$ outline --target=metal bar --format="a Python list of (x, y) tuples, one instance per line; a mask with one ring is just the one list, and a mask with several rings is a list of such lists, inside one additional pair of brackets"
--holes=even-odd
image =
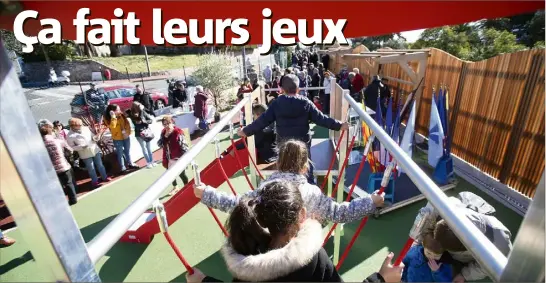
[[(302, 90), (323, 90), (326, 88), (324, 87), (305, 87), (301, 88), (298, 89)], [(280, 88), (267, 88), (269, 89), (264, 89), (264, 91), (279, 91), (282, 89)]]
[(374, 120), (370, 115), (360, 108), (358, 103), (348, 94), (344, 94), (345, 98), (356, 111), (364, 122), (368, 125), (376, 137), (398, 162), (399, 165), (433, 206), (437, 209), (440, 215), (448, 224), (462, 242), (474, 256), (477, 261), (488, 273), (493, 280), (498, 281), (507, 263), (507, 259), (475, 225), (463, 214), (458, 211), (450, 202), (445, 194), (440, 189), (426, 174), (389, 136)]
[(241, 110), (249, 100), (249, 96), (246, 96), (231, 110), (206, 134), (201, 139), (198, 143), (193, 146), (170, 168), (161, 176), (128, 207), (107, 225), (93, 240), (88, 243), (88, 249), (91, 260), (95, 263), (110, 249), (142, 214), (147, 210), (154, 200), (159, 198), (163, 191), (198, 155), (222, 130), (225, 126), (229, 124), (234, 116), (240, 113)]
[(520, 227), (511, 252), (508, 258), (508, 262), (499, 282), (544, 282), (545, 274), (545, 244), (544, 240), (545, 236), (545, 176), (543, 172), (541, 180), (538, 185), (534, 198), (528, 211)]
[(53, 166), (27, 102), (17, 75), (0, 40), (0, 159), (2, 164), (0, 168), (0, 186), (2, 190), (2, 196), (22, 233), (21, 234), (32, 253), (33, 258), (44, 268), (44, 281), (57, 282), (100, 282), (100, 278), (87, 252), (84, 240), (73, 217)]

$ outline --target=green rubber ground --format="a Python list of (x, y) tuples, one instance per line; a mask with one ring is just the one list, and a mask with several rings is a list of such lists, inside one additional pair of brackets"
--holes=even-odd
[[(157, 235), (150, 245), (117, 243), (95, 267), (103, 282), (185, 282), (185, 269), (162, 235)], [(422, 201), (381, 216), (379, 219), (370, 219), (342, 267), (340, 272), (346, 282), (358, 282), (379, 268), (388, 251), (398, 252), (403, 246), (418, 209), (426, 203)], [(150, 170), (144, 169), (103, 188), (99, 191), (86, 196), (76, 205), (71, 208), (86, 243), (90, 240), (155, 180), (165, 171), (161, 166)], [(219, 253), (219, 249), (225, 238), (208, 211), (203, 205), (199, 204), (170, 227), (170, 234), (190, 264), (219, 279), (230, 282), (231, 278)], [(52, 282), (48, 271), (34, 261), (25, 241), (24, 231), (17, 229), (7, 233), (18, 242), (11, 247), (0, 249), (0, 282)], [(460, 178), (457, 188), (449, 192), (449, 196), (467, 190), (480, 195), (497, 209), (497, 216), (512, 232), (515, 238), (522, 218)], [(360, 221), (356, 221), (345, 225), (341, 245), (342, 249), (347, 245)], [(214, 159), (214, 150), (212, 145), (202, 152), (197, 161), (202, 168)], [(242, 174), (238, 173), (231, 180), (238, 193), (250, 190)], [(426, 164), (426, 156), (417, 152), (415, 158), (420, 164)], [(226, 148), (229, 141), (226, 134), (221, 134), (222, 148)], [(323, 129), (316, 129), (315, 137), (324, 136), (327, 132)], [(332, 254), (333, 245), (331, 240), (326, 247), (328, 252)], [(217, 211), (219, 218), (224, 221), (227, 215)], [(228, 185), (223, 185), (220, 190), (229, 191)], [(193, 173), (188, 169), (188, 176)]]

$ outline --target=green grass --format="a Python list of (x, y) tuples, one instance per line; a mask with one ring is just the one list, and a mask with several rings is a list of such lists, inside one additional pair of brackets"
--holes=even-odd
[[(150, 71), (160, 71), (193, 67), (197, 66), (198, 55), (149, 55)], [(130, 74), (131, 73), (147, 72), (145, 57), (144, 55), (126, 55), (118, 57), (95, 57), (93, 59), (105, 65), (113, 68), (125, 74), (127, 68)]]
[[(157, 235), (150, 245), (118, 243), (96, 264), (96, 269), (103, 282), (185, 282), (185, 270), (180, 262), (162, 235)], [(383, 215), (378, 219), (371, 219), (357, 240), (340, 271), (345, 282), (361, 282), (365, 277), (378, 270), (383, 260), (389, 251), (399, 252), (404, 244), (419, 208), (425, 205), (427, 201), (421, 201)], [(232, 279), (218, 250), (225, 240), (220, 230), (204, 205), (198, 204), (169, 228), (172, 237), (190, 264), (202, 270), (204, 273), (225, 281)], [(165, 171), (161, 166), (150, 170), (142, 170), (81, 200), (77, 205), (70, 207), (86, 243), (90, 240)], [(19, 228), (7, 234), (18, 241), (15, 245), (0, 250), (0, 282), (51, 282), (48, 269), (34, 261), (24, 238), (33, 237)], [(457, 187), (447, 193), (450, 197), (461, 191), (471, 191), (481, 196), (498, 210), (496, 215), (512, 232), (514, 238), (523, 218), (491, 198), (460, 178)], [(344, 224), (344, 233), (341, 239), (341, 252), (346, 247), (358, 226), (360, 221)], [(202, 169), (214, 159), (214, 145), (208, 145), (196, 159)], [(239, 194), (250, 190), (243, 175), (239, 172), (230, 179)], [(432, 170), (426, 164), (426, 155), (416, 150), (413, 158), (429, 175)], [(327, 130), (314, 126), (315, 137), (327, 137)], [(218, 136), (221, 141), (220, 148), (226, 148), (229, 143), (226, 132)], [(331, 239), (325, 247), (329, 255), (334, 252)], [(226, 220), (227, 214), (216, 211), (222, 222)], [(231, 192), (225, 182), (218, 190)], [(189, 167), (187, 171), (188, 177), (193, 175)]]

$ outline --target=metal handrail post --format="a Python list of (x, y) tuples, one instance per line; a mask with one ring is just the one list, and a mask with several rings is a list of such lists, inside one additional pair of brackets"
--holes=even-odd
[(177, 162), (162, 175), (147, 189), (122, 212), (115, 218), (96, 236), (87, 244), (90, 257), (95, 264), (101, 257), (105, 255), (143, 213), (147, 210), (154, 200), (158, 199), (165, 189), (198, 155), (222, 130), (231, 120), (248, 102), (249, 96), (244, 98), (231, 110), (196, 144), (189, 149)]
[(452, 205), (446, 195), (441, 190), (426, 174), (397, 144), (375, 121), (370, 115), (360, 108), (358, 104), (349, 94), (345, 93), (344, 97), (356, 111), (360, 117), (370, 128), (377, 138), (382, 144), (392, 155), (393, 159), (397, 160), (398, 164), (428, 200), (437, 210), (440, 215), (448, 224), (452, 229), (456, 235), (474, 256), (477, 261), (488, 273), (493, 280), (498, 281), (507, 263), (507, 259), (497, 247), (463, 214)]

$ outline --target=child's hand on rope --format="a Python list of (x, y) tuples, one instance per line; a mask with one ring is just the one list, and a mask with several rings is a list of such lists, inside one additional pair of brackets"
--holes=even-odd
[(196, 185), (195, 183), (193, 186), (195, 196), (200, 199), (201, 199), (204, 191), (206, 187), (206, 185), (204, 184)]
[(186, 273), (186, 282), (191, 283), (195, 283), (202, 282), (206, 276), (206, 275), (202, 273), (199, 269), (195, 268), (193, 268), (194, 273), (190, 275), (189, 273)]
[(382, 207), (384, 204), (384, 193), (379, 194), (379, 190), (376, 190), (371, 196), (372, 199), (376, 207)]

